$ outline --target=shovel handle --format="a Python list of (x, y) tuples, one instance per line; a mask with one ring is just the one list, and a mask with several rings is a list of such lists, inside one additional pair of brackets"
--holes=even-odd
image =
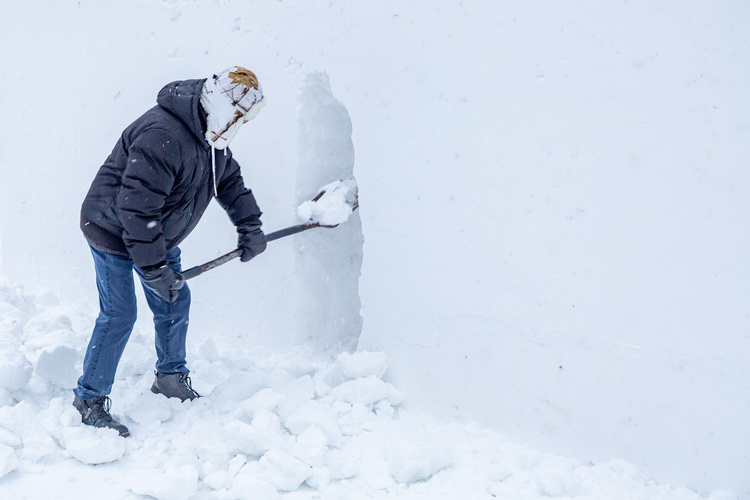
[[(184, 280), (188, 280), (200, 275), (205, 272), (224, 264), (236, 258), (241, 256), (241, 249), (236, 249), (204, 264), (187, 269), (181, 273)], [(318, 223), (300, 224), (292, 226), (267, 234), (266, 238), (268, 242), (272, 241), (318, 227), (330, 227), (328, 226), (322, 226)]]

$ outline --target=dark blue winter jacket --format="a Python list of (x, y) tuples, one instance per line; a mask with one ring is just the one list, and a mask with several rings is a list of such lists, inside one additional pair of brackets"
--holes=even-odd
[[(90, 245), (102, 251), (129, 257), (141, 268), (161, 264), (167, 252), (182, 242), (195, 227), (214, 196), (210, 147), (205, 138), (199, 106), (201, 90), (204, 80), (187, 80), (170, 83), (159, 92), (156, 105), (126, 128), (113, 150), (99, 170), (82, 205), (81, 228)], [(233, 159), (230, 149), (215, 152), (218, 200), (235, 225), (250, 221), (258, 223), (261, 212), (251, 190), (245, 187), (238, 163)]]

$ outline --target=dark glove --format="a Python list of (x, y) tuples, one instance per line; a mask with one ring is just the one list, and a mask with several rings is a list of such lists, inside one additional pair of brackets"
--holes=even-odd
[(260, 222), (252, 224), (244, 224), (237, 227), (238, 235), (238, 247), (241, 251), (241, 261), (246, 262), (250, 260), (266, 250), (267, 243), (267, 239), (261, 228)]
[(179, 290), (184, 286), (184, 280), (182, 275), (163, 264), (163, 265), (144, 268), (143, 273), (143, 280), (146, 286), (166, 301), (173, 303), (177, 299)]

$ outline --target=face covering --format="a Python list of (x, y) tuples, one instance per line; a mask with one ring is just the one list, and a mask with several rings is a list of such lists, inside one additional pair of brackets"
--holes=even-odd
[(206, 139), (213, 148), (221, 150), (226, 149), (238, 131), (240, 126), (256, 116), (265, 104), (265, 100), (258, 80), (254, 73), (244, 68), (235, 66), (207, 79), (203, 86), (201, 94), (201, 103), (204, 109), (208, 113)]

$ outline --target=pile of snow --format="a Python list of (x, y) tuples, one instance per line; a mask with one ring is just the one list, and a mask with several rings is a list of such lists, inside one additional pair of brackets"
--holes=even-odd
[(318, 223), (324, 226), (334, 226), (345, 222), (350, 216), (357, 201), (357, 185), (355, 179), (344, 179), (328, 184), (321, 189), (322, 196), (316, 199), (303, 202), (297, 209), (298, 217), (303, 221), (311, 223)]
[[(52, 487), (56, 498), (78, 498), (81, 492), (106, 488), (108, 498), (130, 498), (135, 494), (161, 500), (198, 498), (315, 499), (414, 498), (445, 499), (468, 498), (652, 498), (694, 500), (702, 497), (686, 489), (656, 484), (630, 464), (619, 460), (595, 465), (534, 450), (475, 425), (448, 424), (401, 407), (402, 393), (382, 378), (388, 373), (386, 355), (374, 352), (345, 353), (323, 359), (305, 349), (274, 356), (242, 342), (231, 349), (221, 350), (210, 337), (189, 338), (193, 385), (204, 397), (183, 404), (151, 393), (153, 355), (152, 331), (136, 329), (126, 350), (112, 395), (112, 413), (131, 429), (131, 438), (121, 439), (114, 430), (85, 427), (71, 404), (70, 373), (81, 370), (82, 356), (93, 321), (80, 311), (64, 308), (54, 296), (34, 296), (18, 286), (0, 285), (0, 336), (3, 340), (3, 399), (0, 408), (0, 487), (4, 498), (47, 498)], [(732, 499), (733, 495), (715, 491), (711, 500)]]

